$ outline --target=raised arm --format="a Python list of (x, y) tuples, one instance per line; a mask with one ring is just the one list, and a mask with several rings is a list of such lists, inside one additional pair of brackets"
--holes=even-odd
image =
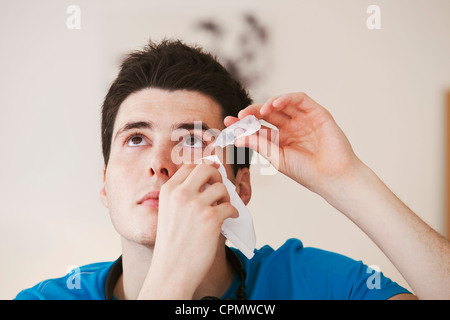
[[(390, 190), (355, 154), (349, 142), (328, 111), (303, 93), (290, 93), (270, 99), (262, 105), (251, 105), (239, 113), (240, 119), (251, 114), (276, 126), (278, 131), (265, 127), (260, 132), (249, 137), (242, 138), (236, 142), (236, 146), (241, 147), (245, 146), (255, 150), (272, 163), (276, 169), (322, 197), (329, 203), (349, 218), (375, 242), (397, 268), (420, 299), (450, 299), (450, 243), (425, 223), (400, 200)], [(239, 119), (233, 117), (227, 117), (224, 124), (228, 126)]]

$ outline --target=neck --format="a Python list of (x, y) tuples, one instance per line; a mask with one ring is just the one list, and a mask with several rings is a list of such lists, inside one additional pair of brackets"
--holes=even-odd
[[(114, 296), (120, 300), (134, 300), (138, 297), (140, 290), (150, 268), (153, 254), (153, 247), (150, 247), (138, 244), (122, 239), (122, 260), (123, 272), (116, 284), (114, 291)], [(220, 243), (217, 250), (216, 257), (210, 269), (202, 282), (194, 293), (193, 299), (197, 300), (207, 296), (221, 297), (227, 290), (231, 284), (235, 272), (229, 261), (226, 259), (225, 242), (225, 238)]]

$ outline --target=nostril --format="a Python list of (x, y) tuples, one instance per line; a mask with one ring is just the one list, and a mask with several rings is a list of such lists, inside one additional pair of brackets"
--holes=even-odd
[[(159, 171), (161, 175), (169, 176), (169, 173), (167, 168), (161, 168), (160, 171)], [(155, 170), (152, 168), (150, 168), (150, 174), (151, 176), (155, 175)]]

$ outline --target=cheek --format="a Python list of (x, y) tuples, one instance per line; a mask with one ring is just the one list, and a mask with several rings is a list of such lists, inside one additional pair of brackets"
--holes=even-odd
[(147, 152), (139, 152), (139, 150), (131, 150), (127, 151), (123, 151), (112, 153), (108, 166), (110, 168), (109, 175), (110, 180), (112, 184), (118, 184), (129, 183), (133, 181), (133, 179), (135, 183), (139, 175), (142, 175), (142, 171), (148, 158)]
[(114, 208), (121, 208), (123, 207), (132, 200), (134, 189), (137, 183), (135, 170), (131, 170), (129, 166), (118, 165), (113, 162), (108, 165), (109, 168), (107, 169), (105, 182), (106, 194), (110, 210), (114, 210)]
[(156, 234), (157, 218), (157, 214), (149, 213), (143, 208), (137, 206), (139, 191), (138, 189), (139, 181), (136, 174), (131, 170), (126, 170), (129, 168), (113, 168), (106, 175), (106, 185), (108, 204), (110, 219), (117, 233), (122, 237), (130, 241), (147, 245), (154, 244)]
[[(112, 218), (116, 212), (121, 211), (121, 206), (123, 206), (124, 198), (126, 198), (126, 193), (120, 192), (121, 186), (120, 180), (112, 174), (108, 174), (106, 178), (106, 183), (105, 185), (107, 201), (108, 201), (108, 207)], [(123, 188), (125, 192), (127, 188)]]

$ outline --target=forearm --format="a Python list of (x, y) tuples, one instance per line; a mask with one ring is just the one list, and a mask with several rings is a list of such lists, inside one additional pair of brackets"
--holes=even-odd
[(358, 169), (345, 179), (329, 185), (328, 191), (324, 193), (324, 198), (333, 206), (343, 213), (365, 232), (381, 249), (401, 273), (418, 297), (422, 299), (450, 299), (450, 243), (426, 224), (392, 193), (373, 171), (361, 163)]

